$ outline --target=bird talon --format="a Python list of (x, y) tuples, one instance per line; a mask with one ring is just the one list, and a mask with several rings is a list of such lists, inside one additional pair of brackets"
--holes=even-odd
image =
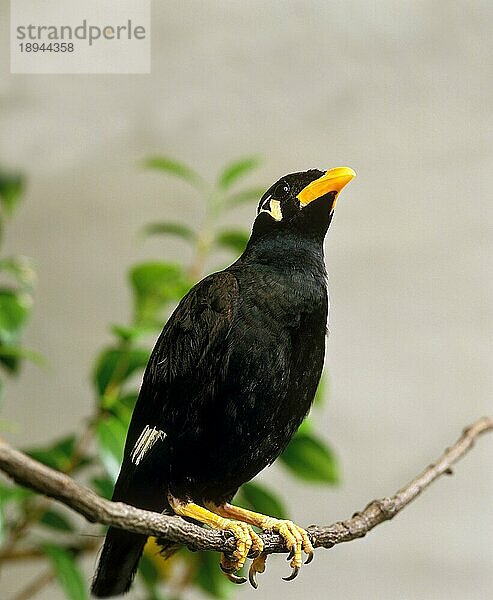
[(256, 571), (252, 571), (250, 567), (249, 574), (249, 582), (251, 586), (255, 589), (258, 589), (258, 583), (256, 577), (257, 572)]
[(283, 577), (282, 579), (286, 581), (291, 581), (295, 579), (298, 575), (300, 570), (300, 567), (297, 566), (293, 568), (291, 574), (287, 577)]
[(228, 575), (234, 572), (234, 566), (232, 566), (233, 561), (228, 557), (226, 555), (222, 555), (220, 563), (220, 567), (223, 572), (224, 573)]
[(229, 555), (221, 554), (220, 567), (222, 571), (228, 579), (233, 583), (238, 584), (242, 584), (246, 582), (246, 577), (236, 575), (235, 573), (238, 569), (238, 561), (233, 555)]
[(267, 556), (265, 553), (261, 553), (260, 555), (255, 558), (252, 562), (250, 566), (249, 573), (249, 581), (251, 585), (254, 589), (258, 589), (257, 573), (263, 573), (265, 570), (265, 564)]
[(290, 581), (297, 577), (303, 562), (302, 555), (303, 551), (307, 556), (305, 564), (309, 564), (313, 559), (314, 554), (312, 545), (307, 531), (297, 525), (292, 521), (274, 518), (228, 504), (216, 505), (211, 503), (207, 506), (215, 513), (227, 518), (229, 524), (225, 527), (234, 533), (237, 540), (237, 547), (230, 560), (222, 559), (222, 564), (229, 573), (239, 570), (243, 565), (248, 555), (254, 557), (249, 570), (248, 579), (253, 588), (258, 589), (257, 574), (264, 572), (266, 556), (263, 551), (264, 544), (262, 538), (253, 531), (252, 525), (258, 527), (264, 531), (275, 531), (281, 536), (285, 543), (288, 552), (287, 559), (290, 563), (292, 573), (283, 580)]
[(239, 585), (244, 584), (247, 580), (246, 578), (242, 576), (238, 576), (233, 573), (228, 573), (224, 572), (224, 573), (228, 580), (235, 584)]

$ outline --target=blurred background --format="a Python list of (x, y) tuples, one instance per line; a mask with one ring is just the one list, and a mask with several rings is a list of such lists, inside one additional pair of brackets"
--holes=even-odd
[[(328, 523), (348, 517), (374, 498), (392, 494), (453, 442), (464, 426), (492, 410), (492, 272), (493, 94), (493, 6), (487, 2), (370, 2), (311, 2), (154, 2), (152, 25), (152, 73), (148, 75), (9, 75), (8, 3), (0, 4), (0, 166), (26, 175), (26, 195), (5, 234), (4, 253), (32, 256), (38, 278), (32, 315), (23, 337), (25, 345), (46, 356), (48, 367), (25, 363), (19, 376), (5, 384), (1, 418), (12, 425), (1, 434), (18, 448), (42, 444), (80, 427), (96, 402), (90, 383), (94, 357), (111, 339), (107, 324), (127, 322), (133, 308), (125, 274), (130, 265), (142, 260), (189, 260), (190, 249), (179, 237), (138, 237), (138, 231), (151, 221), (178, 220), (197, 228), (205, 215), (200, 196), (177, 178), (142, 168), (143, 159), (160, 154), (185, 162), (212, 182), (224, 164), (243, 156), (260, 155), (263, 164), (248, 175), (250, 185), (264, 188), (291, 171), (349, 165), (359, 174), (341, 197), (326, 243), (331, 303), (326, 369), (328, 377), (327, 401), (312, 419), (318, 434), (328, 441), (338, 457), (342, 481), (335, 487), (311, 485), (286, 476), (277, 464), (259, 478), (279, 493), (299, 524)], [(382, 525), (363, 540), (317, 552), (314, 562), (290, 585), (279, 580), (288, 568), (282, 557), (271, 557), (257, 592), (247, 587), (232, 590), (240, 598), (377, 598), (477, 599), (490, 597), (493, 581), (493, 494), (492, 439), (485, 438), (457, 468), (454, 477), (440, 481), (390, 524)], [(10, 562), (2, 570), (2, 597), (11, 598), (42, 569), (38, 559), (27, 563)], [(250, 228), (256, 206), (254, 201), (226, 213), (226, 226)], [(33, 598), (59, 600), (65, 595), (52, 583)], [(207, 271), (223, 266), (230, 256), (217, 254), (206, 265)], [(88, 578), (95, 561), (93, 554), (82, 561)], [(89, 524), (81, 523), (81, 532), (91, 532)], [(128, 597), (143, 598), (137, 588)], [(192, 589), (185, 597), (203, 597)]]

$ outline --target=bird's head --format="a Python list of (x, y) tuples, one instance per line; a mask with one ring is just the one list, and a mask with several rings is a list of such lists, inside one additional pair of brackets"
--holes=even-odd
[(355, 172), (349, 167), (340, 167), (324, 171), (313, 169), (308, 171), (289, 174), (280, 179), (266, 191), (260, 200), (252, 233), (252, 238), (264, 237), (270, 233), (275, 234), (285, 232), (313, 236), (323, 239), (330, 224), (339, 194), (345, 185), (355, 176)]

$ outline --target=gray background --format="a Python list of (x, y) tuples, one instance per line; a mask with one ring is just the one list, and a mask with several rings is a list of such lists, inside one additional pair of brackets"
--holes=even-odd
[[(167, 2), (154, 5), (152, 76), (14, 76), (8, 74), (8, 6), (1, 4), (0, 163), (29, 173), (29, 194), (7, 237), (7, 249), (34, 257), (40, 275), (34, 313), (26, 341), (49, 357), (51, 371), (27, 365), (19, 381), (8, 386), (1, 415), (20, 424), (8, 437), (15, 445), (49, 440), (54, 433), (77, 427), (94, 403), (88, 382), (92, 355), (109, 339), (107, 324), (127, 320), (130, 306), (124, 273), (128, 265), (144, 257), (174, 258), (185, 252), (179, 242), (138, 242), (136, 229), (150, 221), (177, 215), (198, 223), (203, 210), (185, 185), (138, 169), (137, 162), (150, 153), (162, 152), (187, 161), (212, 178), (225, 161), (249, 153), (261, 153), (266, 163), (250, 182), (266, 185), (292, 170), (350, 164), (359, 174), (340, 200), (326, 246), (332, 306), (327, 362), (331, 378), (330, 401), (317, 423), (340, 455), (344, 476), (343, 486), (333, 490), (294, 484), (274, 465), (264, 478), (281, 489), (297, 519), (304, 524), (344, 518), (373, 498), (393, 492), (451, 443), (464, 425), (491, 410), (492, 378), (491, 226), (493, 218), (490, 195), (493, 180), (492, 43), (493, 8), (490, 2), (350, 2)], [(279, 580), (288, 567), (279, 557), (272, 559), (257, 594), (246, 587), (239, 592), (243, 598), (419, 598), (476, 599), (489, 597), (493, 584), (493, 494), (492, 439), (484, 439), (456, 470), (454, 477), (438, 483), (394, 521), (360, 541), (317, 553), (315, 562), (291, 585)], [(2, 597), (8, 597), (40, 568), (10, 568), (2, 575)], [(253, 207), (237, 211), (231, 221), (246, 226), (253, 219)], [(60, 598), (55, 586), (39, 598)]]

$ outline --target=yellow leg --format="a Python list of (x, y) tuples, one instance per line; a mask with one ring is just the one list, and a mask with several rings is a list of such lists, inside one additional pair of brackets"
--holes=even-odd
[[(298, 574), (302, 564), (302, 550), (306, 553), (308, 557), (306, 561), (306, 565), (313, 559), (313, 547), (306, 531), (291, 521), (278, 519), (228, 504), (218, 506), (209, 504), (208, 507), (212, 511), (220, 515), (258, 527), (263, 530), (278, 532), (285, 541), (289, 551), (288, 559), (292, 568), (292, 573), (284, 579), (289, 581), (295, 578)], [(250, 583), (256, 588), (256, 573), (262, 573), (265, 569), (265, 555), (263, 554), (255, 559), (251, 566), (249, 574)]]
[[(179, 500), (170, 495), (168, 497), (171, 506), (176, 514), (184, 517), (188, 517), (207, 525), (215, 529), (230, 531), (234, 536), (236, 540), (236, 548), (231, 556), (222, 555), (220, 564), (222, 569), (233, 583), (244, 583), (247, 579), (234, 575), (234, 572), (242, 568), (253, 544), (255, 544), (255, 552), (261, 551), (263, 544), (259, 537), (247, 523), (235, 521), (229, 518), (225, 518), (203, 507), (196, 504)], [(258, 549), (259, 541), (262, 546)]]

